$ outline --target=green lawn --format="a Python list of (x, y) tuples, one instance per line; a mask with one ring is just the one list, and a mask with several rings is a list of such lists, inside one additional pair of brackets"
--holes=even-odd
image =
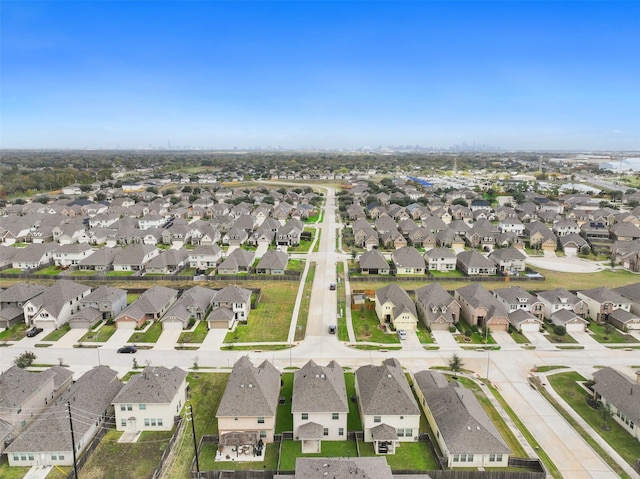
[[(479, 330), (476, 331), (462, 319), (456, 324), (457, 329), (463, 334), (458, 335), (455, 337), (456, 341), (460, 343), (477, 344), (496, 344), (494, 339), (489, 332), (487, 337)], [(471, 336), (466, 336), (465, 332), (471, 330), (472, 332)]]
[(131, 276), (136, 272), (132, 271), (110, 271), (106, 273), (106, 276), (115, 277), (124, 277)]
[[(437, 459), (432, 453), (427, 442), (403, 442), (396, 450), (395, 454), (385, 456), (391, 469), (410, 470), (436, 470), (440, 468)], [(373, 447), (373, 443), (359, 443), (361, 456), (376, 456)]]
[[(283, 441), (280, 458), (280, 470), (285, 471), (291, 471), (295, 470), (295, 462), (298, 457), (358, 457), (355, 441), (321, 441), (321, 453), (303, 454), (301, 451), (301, 441), (288, 441)], [(359, 446), (362, 448), (362, 444)]]
[(200, 321), (196, 327), (193, 332), (189, 331), (181, 333), (178, 340), (178, 343), (202, 343), (206, 337), (208, 332), (207, 321)]
[(18, 341), (22, 339), (26, 336), (27, 331), (27, 327), (25, 323), (19, 323), (4, 331), (0, 332), (0, 341)]
[(547, 333), (545, 336), (551, 343), (558, 344), (573, 344), (577, 343), (577, 340), (567, 333), (561, 336), (555, 334), (553, 325), (548, 323), (545, 320), (543, 327)]
[(80, 338), (79, 342), (105, 342), (109, 340), (111, 336), (115, 333), (116, 329), (115, 323), (111, 324), (103, 324), (99, 330), (95, 329), (90, 330), (84, 335)]
[(293, 259), (288, 261), (287, 266), (287, 271), (297, 271), (301, 272), (304, 270), (305, 264), (305, 260), (293, 260)]
[(363, 430), (357, 402), (350, 399), (356, 395), (355, 384), (355, 373), (345, 373), (345, 381), (347, 396), (349, 403), (349, 412), (347, 420), (347, 430), (350, 432)]
[(58, 266), (52, 265), (37, 271), (36, 274), (41, 275), (56, 275), (61, 274), (64, 270)]
[(530, 343), (529, 339), (522, 333), (515, 330), (510, 326), (509, 327), (509, 333), (511, 337), (516, 343), (521, 344), (526, 344)]
[(592, 337), (597, 341), (604, 344), (613, 343), (638, 343), (637, 339), (630, 335), (621, 333), (619, 330), (612, 326), (608, 327), (602, 324), (599, 324), (593, 321), (589, 321), (588, 328), (593, 334)]
[(429, 269), (428, 273), (435, 278), (447, 278), (460, 277), (464, 277), (464, 273), (458, 270), (446, 271), (446, 272), (430, 270)]
[(304, 288), (296, 324), (296, 330), (294, 336), (294, 341), (299, 341), (303, 340), (306, 334), (306, 327), (308, 320), (310, 302), (310, 298), (314, 280), (316, 267), (316, 263), (312, 262), (309, 267), (305, 281)]
[(357, 306), (352, 308), (352, 322), (355, 336), (357, 341), (371, 342), (389, 344), (400, 343), (396, 334), (388, 334), (379, 328), (380, 324), (374, 309), (368, 310), (363, 307)]
[(160, 336), (162, 332), (162, 326), (160, 322), (156, 321), (144, 332), (136, 332), (131, 335), (128, 341), (130, 343), (156, 343)]
[(129, 305), (133, 303), (134, 301), (138, 299), (138, 297), (142, 294), (138, 293), (128, 293), (127, 296), (127, 305)]
[[(588, 405), (585, 399), (587, 394), (576, 381), (585, 381), (584, 377), (574, 372), (566, 372), (548, 376), (549, 383), (564, 400), (571, 407), (629, 464), (634, 466), (636, 459), (640, 457), (640, 442), (634, 440), (630, 434), (611, 418), (607, 421), (610, 430), (603, 429), (603, 420), (599, 412)], [(618, 474), (622, 475), (621, 470), (615, 470)]]
[(277, 411), (275, 433), (280, 433), (288, 431), (293, 431), (293, 419), (291, 411), (292, 406), (291, 401), (293, 389), (293, 382), (294, 376), (293, 372), (284, 372), (281, 377), (283, 384), (280, 391), (280, 397), (285, 397), (285, 404), (279, 404)]
[(56, 341), (58, 340), (68, 332), (71, 330), (69, 323), (67, 323), (62, 326), (56, 330), (54, 330), (42, 339), (42, 341)]
[(3, 479), (23, 479), (26, 475), (30, 469), (30, 467), (10, 467), (7, 461), (3, 461), (0, 465), (0, 477)]
[(262, 289), (262, 297), (260, 303), (256, 309), (250, 311), (247, 325), (239, 325), (235, 332), (229, 332), (225, 338), (225, 343), (286, 341), (298, 287), (298, 282), (279, 282), (273, 287)]
[[(229, 373), (207, 373), (198, 372), (189, 374), (187, 378), (190, 388), (189, 398), (187, 404), (192, 406), (196, 432), (196, 436), (198, 443), (202, 435), (218, 434), (218, 425), (215, 415), (228, 380)], [(194, 444), (189, 422), (186, 428), (183, 439), (176, 442), (176, 447), (174, 451), (175, 459), (166, 477), (173, 479), (182, 479), (189, 477), (188, 473), (191, 462), (194, 457)]]
[(172, 432), (143, 432), (136, 443), (118, 443), (117, 440), (123, 433), (113, 430), (107, 433), (98, 446), (92, 453), (87, 462), (82, 469), (80, 475), (83, 479), (144, 479), (151, 478), (157, 466), (162, 453), (168, 444)]
[(418, 321), (416, 333), (421, 344), (434, 344), (435, 342), (432, 335), (428, 332), (425, 325), (420, 321)]

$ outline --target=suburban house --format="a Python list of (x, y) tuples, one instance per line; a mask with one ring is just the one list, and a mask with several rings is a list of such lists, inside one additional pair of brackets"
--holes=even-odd
[(521, 251), (514, 247), (510, 247), (506, 248), (500, 248), (493, 251), (488, 255), (488, 259), (492, 260), (496, 264), (498, 272), (511, 275), (518, 275), (526, 270), (526, 257)]
[(54, 263), (55, 265), (63, 268), (67, 268), (71, 266), (78, 266), (82, 260), (89, 257), (93, 252), (93, 248), (88, 244), (85, 243), (81, 244), (68, 244), (62, 245), (56, 249), (53, 255)]
[(471, 390), (461, 386), (455, 381), (449, 383), (444, 375), (435, 371), (420, 371), (414, 375), (414, 381), (416, 394), (441, 451), (447, 462), (447, 467), (507, 467), (511, 450)]
[(30, 299), (24, 303), (23, 307), (25, 323), (29, 326), (34, 326), (46, 329), (57, 329), (67, 323), (70, 319), (72, 313), (80, 309), (80, 301), (91, 293), (91, 288), (87, 286), (68, 280), (59, 280), (40, 294)]
[(255, 252), (243, 250), (238, 248), (232, 251), (220, 264), (217, 269), (217, 273), (221, 275), (228, 274), (237, 274), (243, 272), (248, 272), (253, 264), (255, 257)]
[(569, 309), (560, 309), (552, 314), (550, 319), (552, 324), (555, 326), (563, 326), (567, 332), (584, 332), (589, 322)]
[(331, 361), (326, 367), (318, 365), (311, 359), (301, 368), (294, 372), (292, 403), (293, 427), (294, 439), (301, 440), (302, 453), (320, 453), (322, 440), (340, 441), (346, 439), (347, 419), (349, 409), (343, 369), (337, 362)]
[(119, 251), (114, 258), (112, 263), (114, 271), (139, 271), (143, 269), (145, 264), (158, 255), (161, 251), (156, 246), (147, 244), (134, 244), (126, 247)]
[(50, 243), (43, 243), (41, 244), (30, 244), (29, 246), (22, 248), (18, 248), (12, 259), (12, 268), (23, 270), (37, 269), (43, 266), (50, 264), (53, 260), (54, 251), (60, 246)]
[(404, 246), (394, 251), (391, 255), (392, 263), (395, 269), (395, 274), (400, 275), (406, 274), (419, 275), (424, 275), (426, 263), (422, 255), (412, 246)]
[(215, 290), (199, 286), (195, 286), (183, 292), (183, 293), (168, 310), (164, 315), (161, 320), (163, 330), (170, 329), (176, 329), (180, 330), (189, 328), (197, 321), (204, 320), (211, 307), (211, 302), (216, 293)]
[(116, 430), (136, 433), (142, 431), (170, 431), (173, 427), (175, 421), (186, 401), (187, 382), (186, 381), (187, 373), (175, 365), (173, 368), (147, 366), (139, 374), (133, 375), (115, 397), (112, 402), (115, 412)]
[(493, 262), (474, 250), (467, 251), (464, 251), (457, 254), (457, 268), (467, 276), (482, 275), (496, 275), (497, 268)]
[(169, 249), (162, 252), (147, 262), (145, 266), (145, 270), (147, 274), (153, 274), (170, 275), (176, 273), (185, 267), (188, 262), (188, 252), (184, 250)]
[(71, 404), (71, 416), (77, 419), (74, 423), (74, 433), (76, 454), (80, 455), (101, 428), (106, 427), (104, 421), (112, 412), (112, 402), (123, 386), (118, 379), (118, 373), (106, 366), (98, 366), (83, 374), (67, 391), (54, 402), (50, 402), (43, 413), (7, 447), (6, 452), (10, 466), (46, 466), (50, 465), (73, 466), (73, 452), (71, 435), (59, 433), (69, 430), (69, 418), (67, 403)]
[(249, 445), (256, 446), (258, 442), (269, 443), (273, 442), (281, 379), (279, 371), (267, 359), (255, 368), (247, 356), (243, 356), (234, 364), (216, 414), (221, 445), (239, 445), (241, 441)]
[[(91, 307), (99, 312), (99, 320), (109, 320), (114, 318), (127, 307), (127, 291), (109, 286), (101, 285), (80, 301), (80, 312)], [(70, 321), (71, 328), (87, 328), (94, 325), (78, 321), (74, 314)]]
[(198, 246), (189, 252), (189, 267), (204, 270), (215, 268), (222, 257), (222, 249), (216, 244), (209, 246)]
[(502, 304), (488, 291), (479, 283), (473, 283), (466, 286), (456, 289), (454, 293), (454, 297), (461, 307), (461, 317), (471, 326), (476, 325), (480, 327), (486, 327), (491, 331), (507, 331), (510, 324), (509, 318), (506, 310)]
[(435, 271), (446, 272), (455, 270), (457, 262), (456, 254), (447, 248), (440, 247), (431, 249), (425, 252), (424, 257), (428, 271)]
[(104, 247), (97, 250), (92, 254), (82, 260), (78, 264), (78, 269), (81, 271), (95, 271), (97, 272), (106, 271), (112, 268), (113, 261), (116, 255), (121, 251), (121, 247)]
[(161, 286), (155, 286), (145, 291), (131, 304), (120, 313), (116, 318), (116, 328), (133, 329), (143, 326), (147, 320), (159, 320), (163, 315), (176, 300), (178, 296), (178, 291), (173, 289)]
[(406, 291), (400, 288), (397, 284), (393, 283), (377, 290), (375, 296), (375, 310), (381, 325), (385, 326), (390, 324), (397, 330), (416, 330), (417, 326), (418, 316), (415, 304), (411, 299)]
[(636, 374), (638, 379), (635, 383), (624, 374), (610, 367), (605, 367), (593, 373), (593, 378), (595, 382), (593, 386), (594, 395), (594, 399), (601, 401), (605, 407), (610, 407), (613, 419), (619, 424), (637, 440), (640, 440), (640, 390), (640, 375)]
[(400, 364), (396, 359), (390, 358), (383, 361), (380, 366), (368, 365), (357, 368), (355, 375), (355, 386), (358, 398), (358, 405), (364, 431), (364, 442), (374, 442), (374, 451), (378, 454), (395, 454), (396, 447), (400, 447), (402, 442), (412, 442), (417, 441), (420, 423), (420, 411)]
[(43, 285), (27, 283), (17, 283), (10, 286), (6, 289), (0, 292), (0, 328), (9, 328), (14, 325), (24, 321), (24, 311), (23, 306), (26, 301), (43, 293), (48, 288)]
[(207, 319), (209, 329), (225, 328), (230, 329), (234, 329), (238, 322), (247, 322), (251, 307), (251, 290), (234, 285), (225, 287), (217, 291), (214, 296), (211, 303), (212, 309)]
[(39, 372), (34, 372), (13, 366), (0, 375), (0, 426), (0, 453), (45, 410), (48, 405), (56, 401), (72, 384), (72, 371), (60, 366), (55, 366)]
[(380, 251), (376, 249), (372, 249), (363, 253), (359, 258), (359, 266), (361, 274), (374, 275), (390, 275), (390, 266), (388, 262)]
[(577, 296), (587, 304), (588, 314), (590, 318), (598, 323), (603, 323), (608, 322), (610, 314), (616, 309), (622, 309), (628, 312), (631, 310), (631, 302), (620, 294), (604, 286), (586, 290), (577, 291)]
[(507, 288), (501, 288), (493, 290), (493, 294), (496, 298), (505, 308), (510, 313), (519, 310), (523, 310), (529, 312), (541, 320), (544, 318), (544, 304), (535, 296), (529, 293), (519, 286), (515, 286)]
[(297, 246), (300, 242), (301, 236), (304, 229), (302, 222), (296, 219), (290, 219), (288, 222), (279, 228), (276, 234), (276, 244), (286, 246)]
[(538, 292), (536, 295), (539, 301), (543, 302), (544, 316), (547, 319), (551, 319), (554, 313), (564, 310), (572, 312), (579, 316), (584, 317), (588, 314), (588, 310), (586, 302), (582, 300), (576, 295), (564, 288), (556, 288), (556, 289)]
[(524, 309), (519, 309), (509, 312), (508, 317), (512, 327), (517, 331), (523, 333), (539, 332), (542, 328), (543, 320)]
[(263, 256), (259, 260), (255, 270), (256, 274), (281, 275), (285, 273), (289, 259), (288, 254), (284, 252), (275, 250), (267, 250)]
[(419, 288), (415, 291), (415, 298), (418, 315), (421, 320), (426, 327), (432, 330), (449, 330), (450, 327), (459, 321), (461, 305), (437, 282), (435, 282)]

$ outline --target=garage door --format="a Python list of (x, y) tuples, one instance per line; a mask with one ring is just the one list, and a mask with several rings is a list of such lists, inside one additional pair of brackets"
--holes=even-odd
[(431, 323), (430, 326), (431, 330), (448, 331), (450, 326), (449, 323), (444, 322), (442, 323)]
[(209, 326), (209, 329), (228, 329), (228, 323), (225, 321), (210, 321), (208, 322)]
[(490, 324), (488, 329), (492, 332), (504, 332), (508, 331), (508, 324)]
[(522, 327), (522, 333), (533, 332), (539, 332), (540, 330), (538, 323), (524, 323), (526, 324), (522, 324), (521, 329)]
[(134, 330), (137, 324), (133, 321), (116, 321), (116, 325), (117, 329), (127, 329)]
[(565, 251), (565, 253), (566, 257), (571, 258), (576, 258), (578, 254), (578, 252), (577, 248), (573, 247), (566, 247), (564, 251)]
[(566, 324), (566, 331), (569, 332), (584, 332), (585, 330), (585, 325), (582, 323), (570, 323)]
[(180, 321), (164, 321), (163, 320), (162, 325), (163, 330), (182, 330), (183, 328), (183, 323)]

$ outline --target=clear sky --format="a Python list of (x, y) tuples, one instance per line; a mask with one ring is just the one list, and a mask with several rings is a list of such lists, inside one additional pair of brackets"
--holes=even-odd
[(0, 148), (127, 148), (162, 147), (245, 148), (256, 147), (313, 148), (353, 148), (362, 146), (413, 145), (444, 147), (462, 143), (485, 144), (510, 149), (640, 150), (640, 1), (347, 1), (122, 1), (47, 1), (3, 0), (0, 4)]

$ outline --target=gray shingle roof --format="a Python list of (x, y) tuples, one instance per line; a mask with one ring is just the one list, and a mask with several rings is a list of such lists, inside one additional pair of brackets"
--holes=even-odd
[(620, 372), (610, 367), (606, 367), (594, 372), (593, 377), (596, 382), (593, 387), (595, 391), (616, 407), (620, 411), (632, 420), (637, 428), (640, 423), (640, 384), (633, 383), (631, 380)]
[(419, 415), (419, 410), (401, 366), (396, 359), (391, 358), (384, 360), (381, 366), (368, 365), (358, 368), (356, 375), (360, 402), (363, 414), (368, 415)]
[(163, 404), (170, 403), (179, 392), (181, 386), (185, 380), (187, 373), (176, 366), (170, 369), (162, 366), (158, 367), (149, 366), (144, 368), (140, 374), (133, 375), (113, 400), (113, 404), (120, 403), (152, 403)]
[(511, 452), (504, 440), (476, 398), (472, 391), (462, 387), (458, 387), (457, 383), (448, 383), (442, 374), (434, 371), (422, 371), (415, 374), (415, 383), (424, 396), (428, 407), (431, 412), (450, 454), (507, 454)]
[(50, 369), (40, 372), (32, 372), (13, 366), (0, 375), (0, 411), (4, 411), (8, 408), (18, 407), (30, 396), (52, 378), (56, 374), (54, 370)]
[(22, 303), (44, 292), (47, 288), (46, 286), (37, 284), (23, 283), (19, 283), (11, 286), (0, 293), (0, 303)]
[(59, 280), (41, 294), (28, 301), (38, 308), (43, 307), (53, 316), (57, 317), (66, 303), (80, 297), (81, 295), (90, 293), (90, 287), (68, 280)]
[(599, 303), (610, 302), (618, 304), (627, 304), (630, 302), (628, 300), (618, 293), (604, 286), (600, 287), (587, 290), (578, 291), (583, 295), (594, 300)]
[(266, 360), (255, 368), (247, 356), (243, 356), (235, 363), (215, 417), (275, 417), (277, 408), (280, 388), (280, 373), (270, 362)]
[(118, 394), (123, 385), (117, 378), (117, 372), (105, 366), (98, 366), (83, 374), (67, 393), (47, 407), (46, 411), (8, 446), (6, 452), (68, 452), (72, 449), (69, 431), (69, 422), (66, 403), (70, 403), (72, 416), (76, 416), (74, 423), (74, 431), (76, 438), (82, 437), (99, 419), (110, 406), (114, 397)]
[(294, 373), (292, 412), (348, 412), (348, 403), (343, 369), (337, 362), (332, 361), (326, 366), (319, 366), (311, 359), (300, 369)]
[(406, 291), (396, 284), (394, 283), (377, 290), (375, 295), (377, 303), (382, 304), (389, 302), (393, 304), (393, 317), (398, 318), (403, 312), (407, 311), (417, 319), (418, 316), (415, 304), (411, 299)]

